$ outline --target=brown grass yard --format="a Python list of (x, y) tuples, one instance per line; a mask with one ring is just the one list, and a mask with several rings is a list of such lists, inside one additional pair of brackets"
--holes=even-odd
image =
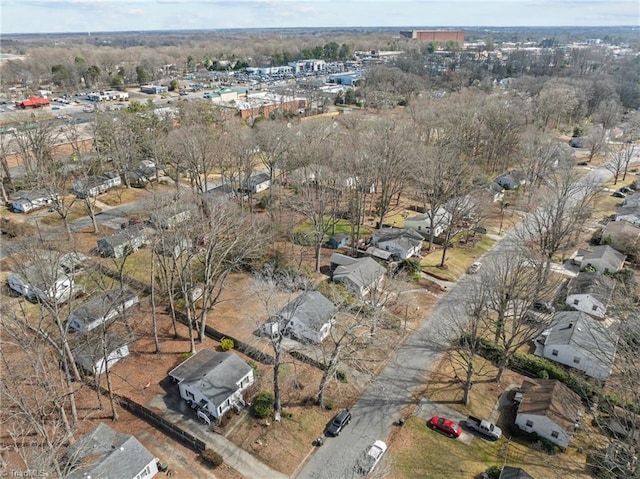
[[(470, 445), (447, 438), (429, 429), (424, 418), (412, 416), (404, 427), (395, 431), (390, 441), (394, 479), (431, 478), (438, 479), (448, 477), (472, 478), (493, 465), (506, 465), (523, 468), (535, 478), (568, 478), (585, 479), (591, 477), (586, 470), (586, 454), (578, 451), (578, 447), (586, 448), (593, 443), (593, 433), (585, 420), (586, 429), (578, 431), (566, 453), (550, 455), (542, 451), (535, 445), (520, 437), (510, 436), (512, 413), (507, 409), (500, 412), (497, 423), (503, 429), (504, 437), (496, 442), (489, 442), (475, 437)], [(481, 358), (476, 361), (475, 366), (479, 373), (472, 389), (470, 405), (465, 406), (460, 403), (462, 396), (461, 382), (454, 380), (456, 374), (462, 378), (463, 371), (454, 367), (446, 356), (435, 369), (425, 389), (424, 396), (437, 403), (444, 404), (462, 414), (488, 418), (496, 404), (498, 397), (506, 388), (522, 384), (523, 376), (507, 370), (500, 385), (493, 382), (497, 368)]]

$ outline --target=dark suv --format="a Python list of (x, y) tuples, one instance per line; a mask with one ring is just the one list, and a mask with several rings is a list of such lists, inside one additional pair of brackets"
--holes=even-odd
[(351, 421), (351, 414), (348, 409), (344, 409), (336, 415), (328, 426), (325, 435), (334, 437), (339, 435), (344, 427)]

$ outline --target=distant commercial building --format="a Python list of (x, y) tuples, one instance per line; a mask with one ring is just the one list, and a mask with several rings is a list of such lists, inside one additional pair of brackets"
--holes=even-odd
[(329, 75), (327, 82), (338, 85), (352, 86), (356, 86), (359, 80), (363, 78), (362, 72), (345, 72), (343, 73)]
[(87, 99), (90, 101), (96, 102), (116, 100), (119, 101), (127, 101), (129, 98), (129, 94), (126, 92), (115, 91), (111, 90), (106, 91), (92, 92), (87, 95)]
[(294, 73), (311, 72), (321, 72), (326, 70), (327, 66), (324, 60), (311, 59), (307, 60), (301, 60), (293, 62), (288, 63), (288, 66), (291, 67)]
[(31, 108), (38, 108), (43, 107), (50, 106), (50, 102), (47, 98), (36, 96), (32, 96), (27, 99), (20, 101), (15, 102), (16, 107), (24, 109)]
[(140, 91), (143, 93), (150, 94), (159, 94), (166, 93), (168, 92), (168, 88), (167, 86), (155, 85), (144, 85), (140, 87)]
[(450, 41), (462, 44), (464, 43), (464, 31), (456, 30), (458, 31), (450, 30), (409, 30), (407, 31), (400, 31), (400, 35), (409, 38), (424, 41), (432, 41), (441, 43), (445, 43)]

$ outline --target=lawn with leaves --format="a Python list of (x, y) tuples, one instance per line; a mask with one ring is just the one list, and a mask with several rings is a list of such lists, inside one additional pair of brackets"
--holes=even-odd
[(424, 272), (446, 280), (454, 281), (461, 277), (466, 271), (469, 266), (493, 246), (495, 240), (485, 235), (481, 235), (479, 241), (471, 241), (461, 245), (456, 237), (452, 242), (455, 246), (448, 248), (444, 268), (439, 267), (442, 257), (442, 251), (441, 247), (437, 247), (422, 258), (420, 262)]

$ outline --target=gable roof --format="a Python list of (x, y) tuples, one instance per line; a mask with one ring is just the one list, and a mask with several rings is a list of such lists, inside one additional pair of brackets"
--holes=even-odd
[(15, 275), (24, 283), (41, 290), (47, 290), (55, 286), (57, 282), (63, 282), (69, 278), (60, 266), (58, 261), (41, 258), (40, 262), (27, 263), (22, 265), (19, 270), (11, 274)]
[(98, 240), (98, 244), (105, 244), (114, 247), (127, 244), (135, 239), (141, 239), (146, 237), (147, 231), (144, 225), (139, 225), (130, 225), (123, 229), (117, 231)]
[(498, 479), (533, 479), (533, 477), (520, 468), (516, 468), (508, 466), (504, 466)]
[(203, 349), (198, 352), (171, 371), (168, 374), (179, 382), (192, 386), (216, 406), (222, 403), (238, 390), (238, 383), (253, 369), (235, 354), (219, 352)]
[(335, 305), (321, 293), (317, 291), (307, 291), (289, 303), (276, 314), (286, 321), (296, 318), (311, 330), (318, 331), (327, 323), (331, 321), (337, 309)]
[(100, 422), (91, 432), (86, 434), (68, 448), (67, 455), (72, 460), (87, 461), (67, 476), (67, 479), (84, 479), (88, 477), (101, 478), (109, 478), (134, 479), (148, 464), (154, 460), (154, 456), (133, 436), (117, 432)]
[(615, 241), (621, 239), (628, 238), (632, 241), (636, 241), (640, 235), (640, 228), (626, 221), (610, 221), (605, 227), (602, 234), (603, 239), (610, 237)]
[(19, 190), (11, 195), (12, 201), (24, 201), (31, 202), (43, 199), (54, 199), (57, 195), (53, 193), (45, 191), (31, 190)]
[[(72, 354), (76, 363), (80, 365), (85, 371), (92, 373), (97, 361), (104, 358), (102, 339), (102, 331), (100, 331), (79, 336), (79, 340), (72, 348)], [(105, 333), (105, 346), (108, 355), (126, 345), (127, 341), (122, 335), (110, 330)]]
[(91, 322), (109, 315), (109, 313), (120, 310), (125, 303), (138, 297), (134, 292), (127, 288), (115, 288), (104, 293), (89, 300), (78, 307), (73, 309), (72, 314), (78, 320), (83, 323)]
[(397, 241), (400, 243), (405, 242), (410, 245), (416, 246), (420, 244), (424, 241), (424, 237), (414, 230), (406, 228), (395, 228), (391, 227), (389, 228), (383, 228), (374, 232), (372, 239), (379, 243), (380, 242)]
[(523, 382), (522, 389), (524, 393), (522, 401), (518, 408), (518, 413), (541, 416), (545, 416), (567, 431), (572, 431), (574, 424), (578, 421), (581, 414), (581, 401), (579, 396), (558, 380), (530, 380), (528, 379)]
[(607, 305), (613, 293), (615, 286), (615, 281), (600, 273), (581, 272), (574, 278), (570, 281), (568, 288), (568, 295), (587, 294), (592, 296), (603, 304)]
[(553, 327), (550, 331), (545, 342), (545, 346), (556, 345), (569, 345), (580, 351), (584, 356), (594, 361), (610, 367), (613, 363), (616, 354), (618, 335), (611, 330), (606, 328), (602, 322), (592, 318), (585, 313), (578, 311), (563, 311), (555, 313), (552, 320)]
[(366, 257), (362, 258), (357, 258), (353, 263), (345, 265), (341, 265), (336, 268), (333, 274), (334, 277), (347, 277), (355, 285), (360, 288), (368, 288), (381, 277), (386, 273), (386, 269), (370, 257)]
[[(449, 221), (451, 216), (447, 210), (443, 207), (439, 207), (435, 212), (433, 216), (434, 221), (436, 225), (445, 225)], [(431, 225), (431, 216), (425, 213), (406, 218), (405, 221), (405, 225), (408, 221), (409, 223), (416, 222), (424, 223), (427, 225)]]
[(602, 260), (608, 266), (610, 266), (610, 270), (616, 271), (621, 268), (624, 263), (626, 256), (608, 245), (593, 246), (590, 252), (583, 255), (583, 262), (587, 262), (590, 260)]

